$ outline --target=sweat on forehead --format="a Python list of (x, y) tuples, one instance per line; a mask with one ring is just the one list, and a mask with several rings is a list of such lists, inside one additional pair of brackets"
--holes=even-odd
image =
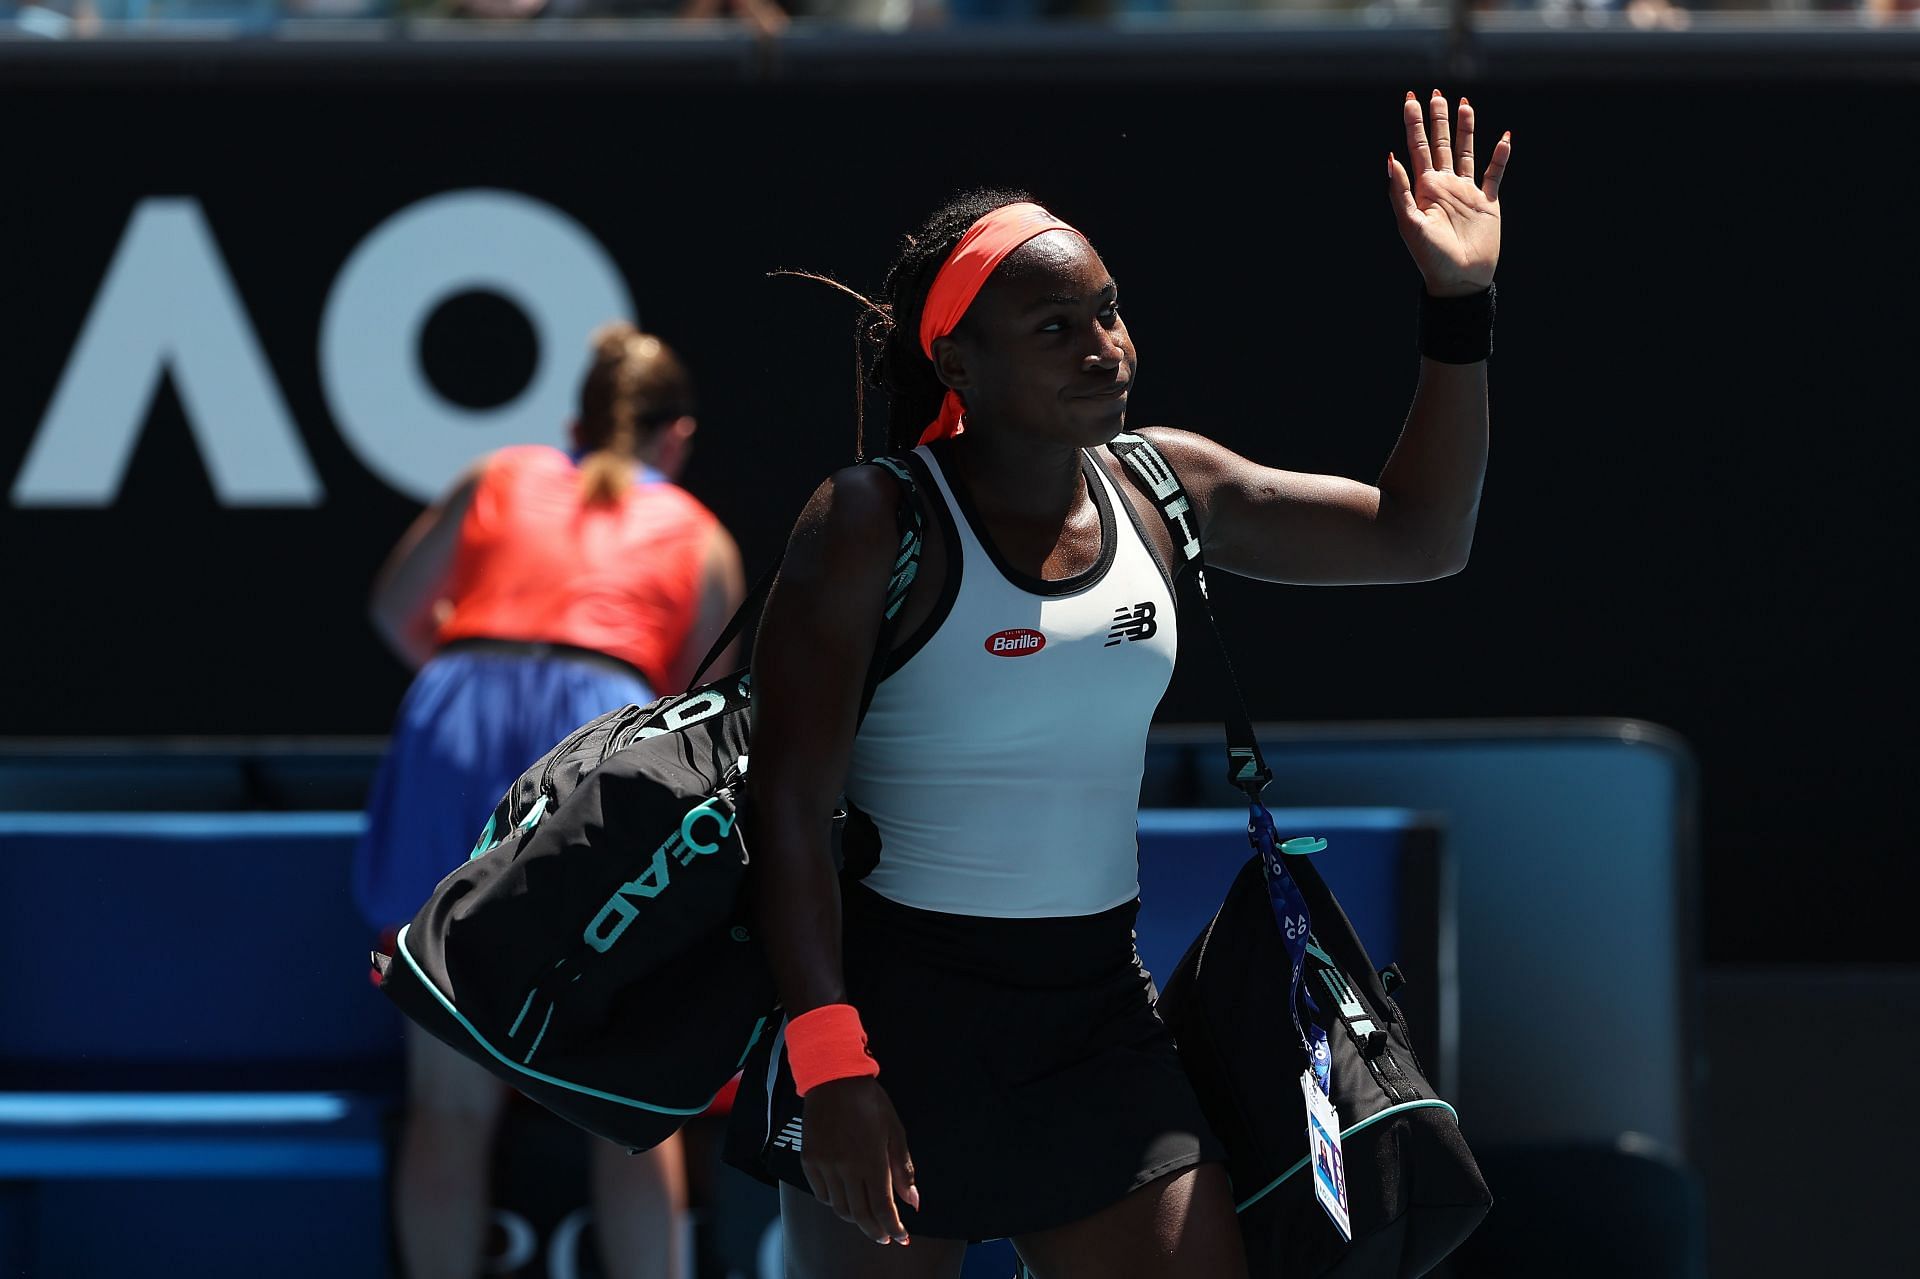
[(979, 315), (1008, 316), (1047, 304), (1062, 304), (1094, 300), (1112, 285), (1112, 278), (1095, 251), (1076, 235), (1047, 235), (1027, 243), (999, 265), (984, 286), (955, 331), (968, 330), (967, 318)]
[(1082, 236), (1068, 231), (1049, 231), (1029, 240), (1005, 259), (996, 269), (988, 284), (998, 280), (1023, 281), (1039, 277), (1077, 277), (1089, 268), (1105, 272), (1098, 255)]

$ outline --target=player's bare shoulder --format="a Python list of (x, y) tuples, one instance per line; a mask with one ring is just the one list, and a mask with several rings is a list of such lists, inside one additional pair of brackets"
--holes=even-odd
[(821, 593), (827, 597), (816, 602), (835, 609), (854, 607), (865, 596), (880, 596), (898, 550), (896, 516), (901, 494), (900, 480), (880, 466), (857, 465), (834, 472), (816, 488), (795, 524), (779, 579), (790, 604), (795, 587)]

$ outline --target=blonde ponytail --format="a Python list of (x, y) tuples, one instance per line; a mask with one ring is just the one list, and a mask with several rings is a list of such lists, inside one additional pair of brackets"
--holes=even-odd
[(591, 336), (592, 361), (581, 390), (577, 442), (587, 453), (580, 466), (582, 499), (588, 505), (616, 502), (633, 482), (642, 449), (658, 428), (693, 411), (692, 387), (684, 365), (664, 342), (623, 320), (605, 324)]

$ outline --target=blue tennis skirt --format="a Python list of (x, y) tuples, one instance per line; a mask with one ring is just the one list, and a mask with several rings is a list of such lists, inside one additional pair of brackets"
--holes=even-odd
[(465, 861), (479, 833), (507, 788), (529, 767), (576, 727), (606, 712), (628, 704), (646, 704), (656, 697), (638, 673), (622, 673), (610, 662), (590, 662), (564, 655), (535, 655), (455, 649), (434, 657), (418, 672), (399, 709), (390, 745), (370, 789), (367, 828), (355, 851), (352, 888), (362, 916), (377, 933), (410, 921), (443, 877)]

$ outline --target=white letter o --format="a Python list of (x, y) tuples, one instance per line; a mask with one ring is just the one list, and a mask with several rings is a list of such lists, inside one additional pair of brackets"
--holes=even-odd
[[(633, 303), (619, 269), (591, 233), (553, 206), (514, 192), (476, 188), (429, 197), (394, 214), (357, 245), (334, 283), (322, 318), (319, 359), (323, 387), (341, 435), (369, 470), (394, 488), (424, 502), (437, 497), (464, 465), (483, 452), (515, 443), (561, 443), (561, 428), (572, 416), (592, 329), (608, 320), (634, 317)], [(474, 289), (499, 293), (524, 311), (539, 341), (536, 369), (527, 387), (513, 402), (475, 411), (446, 401), (431, 385), (418, 365), (419, 330), (437, 307), (451, 296)]]

